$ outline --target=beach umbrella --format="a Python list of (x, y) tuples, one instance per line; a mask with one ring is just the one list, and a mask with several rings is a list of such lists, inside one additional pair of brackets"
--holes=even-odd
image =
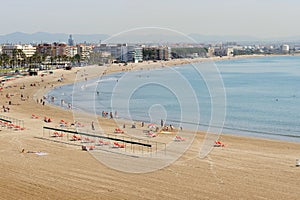
[(150, 123), (152, 124), (148, 124), (148, 128), (156, 128), (156, 124)]

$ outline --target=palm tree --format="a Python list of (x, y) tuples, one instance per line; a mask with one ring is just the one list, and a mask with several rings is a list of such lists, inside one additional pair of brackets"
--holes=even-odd
[(78, 62), (76, 63), (79, 64), (81, 59), (81, 56), (78, 54), (77, 53), (74, 57), (74, 60)]
[(10, 57), (6, 54), (1, 54), (0, 58), (1, 64), (0, 63), (1, 66), (5, 66), (9, 64), (10, 62)]
[(20, 66), (21, 66), (23, 62), (25, 65), (27, 57), (26, 56), (24, 52), (23, 53), (22, 49), (13, 49), (12, 54), (12, 61), (11, 61), (13, 69), (14, 71), (15, 65)]
[(30, 61), (29, 68), (31, 71), (31, 67), (34, 66), (34, 68), (37, 66), (41, 65), (44, 60), (45, 60), (45, 56), (37, 52), (35, 52), (35, 53), (31, 58), (30, 56)]

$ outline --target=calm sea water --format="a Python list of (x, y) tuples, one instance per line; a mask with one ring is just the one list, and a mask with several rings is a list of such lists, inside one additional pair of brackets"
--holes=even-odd
[[(163, 68), (152, 70), (143, 70), (127, 73), (116, 73), (72, 85), (66, 85), (51, 91), (47, 96), (55, 96), (55, 104), (60, 105), (61, 99), (67, 102), (71, 102), (75, 109), (79, 109), (99, 114), (103, 111), (118, 113), (118, 117), (160, 124), (161, 118), (168, 124), (194, 129), (205, 130), (212, 126), (226, 133), (300, 142), (300, 56), (286, 56), (284, 57), (268, 57), (220, 61), (213, 63), (204, 63), (196, 65), (184, 65), (171, 68)], [(224, 114), (224, 127), (220, 120)], [(219, 116), (218, 121), (214, 123), (215, 115)], [(225, 88), (219, 87), (221, 82)], [(213, 71), (215, 67), (218, 71)]]

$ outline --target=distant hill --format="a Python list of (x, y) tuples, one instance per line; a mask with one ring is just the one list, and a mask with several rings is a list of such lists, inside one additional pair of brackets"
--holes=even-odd
[[(0, 43), (28, 43), (55, 42), (67, 42), (70, 34), (60, 33), (53, 33), (39, 32), (31, 34), (19, 32), (15, 32), (10, 34), (4, 35), (0, 35)], [(76, 43), (89, 42), (98, 42), (105, 39), (109, 37), (109, 35), (103, 34), (85, 34), (87, 35), (81, 34), (72, 34), (73, 39)]]
[(256, 37), (249, 36), (233, 35), (211, 35), (193, 34), (189, 34), (189, 36), (198, 42), (204, 41), (205, 42), (240, 42), (257, 41), (261, 41), (261, 39)]
[[(169, 31), (161, 30), (155, 32), (151, 32), (151, 30), (143, 30), (139, 32), (130, 32), (113, 36), (112, 38), (106, 34), (72, 34), (75, 43), (80, 43), (84, 42), (93, 43), (98, 43), (101, 41), (105, 43), (161, 43), (159, 44), (168, 43), (192, 43), (194, 40), (198, 43), (207, 43), (230, 42), (237, 42), (241, 44), (245, 43), (254, 44), (252, 43), (285, 42), (300, 42), (300, 37), (298, 36), (285, 37), (275, 38), (260, 38), (251, 36), (231, 35), (212, 35), (194, 34), (190, 34), (186, 36), (175, 33)], [(10, 34), (4, 35), (0, 35), (0, 44), (9, 43), (22, 43), (61, 42), (67, 42), (70, 34), (62, 33), (55, 33), (39, 32), (30, 34), (26, 33), (19, 32), (15, 32)]]
[(198, 42), (210, 43), (221, 42), (238, 42), (239, 44), (243, 44), (243, 43), (247, 44), (260, 43), (299, 43), (300, 41), (300, 36), (294, 36), (280, 37), (262, 38), (244, 35), (211, 35), (193, 34), (189, 34), (189, 36)]

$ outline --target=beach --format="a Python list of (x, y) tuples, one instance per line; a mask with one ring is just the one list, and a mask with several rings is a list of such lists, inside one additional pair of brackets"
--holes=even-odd
[[(220, 139), (226, 146), (215, 148), (205, 159), (198, 158), (199, 148), (206, 134), (199, 132), (189, 149), (176, 161), (169, 166), (153, 172), (137, 174), (121, 172), (110, 168), (100, 162), (87, 152), (81, 150), (80, 146), (56, 142), (43, 135), (44, 117), (52, 118), (52, 124), (58, 124), (61, 119), (71, 122), (73, 121), (73, 115), (71, 110), (60, 108), (47, 103), (43, 105), (40, 101), (46, 92), (60, 85), (99, 76), (105, 73), (155, 68), (190, 63), (185, 60), (167, 62), (130, 64), (126, 66), (114, 65), (107, 67), (104, 72), (97, 66), (91, 66), (69, 70), (57, 69), (54, 73), (42, 76), (19, 78), (4, 84), (4, 88), (1, 92), (1, 104), (10, 107), (9, 112), (0, 113), (2, 115), (19, 119), (24, 121), (25, 130), (17, 131), (1, 128), (0, 135), (2, 142), (0, 149), (1, 167), (0, 185), (1, 199), (154, 199), (297, 199), (300, 194), (299, 188), (300, 182), (300, 168), (296, 167), (296, 159), (300, 159), (300, 147), (299, 143), (288, 142), (229, 135), (221, 135)], [(104, 131), (111, 132), (116, 125), (113, 120), (98, 118)], [(36, 152), (46, 152), (48, 155), (40, 156), (34, 153), (25, 153), (29, 151)], [(80, 70), (84, 70), (85, 77), (76, 77)], [(33, 120), (32, 114), (40, 117)], [(24, 83), (26, 89), (20, 89)], [(25, 100), (20, 98), (21, 94), (24, 96)], [(5, 98), (8, 93), (11, 98)], [(197, 61), (205, 61), (204, 58)], [(35, 86), (29, 86), (35, 82)], [(62, 81), (57, 80), (63, 77)], [(21, 153), (23, 148), (25, 152)]]

